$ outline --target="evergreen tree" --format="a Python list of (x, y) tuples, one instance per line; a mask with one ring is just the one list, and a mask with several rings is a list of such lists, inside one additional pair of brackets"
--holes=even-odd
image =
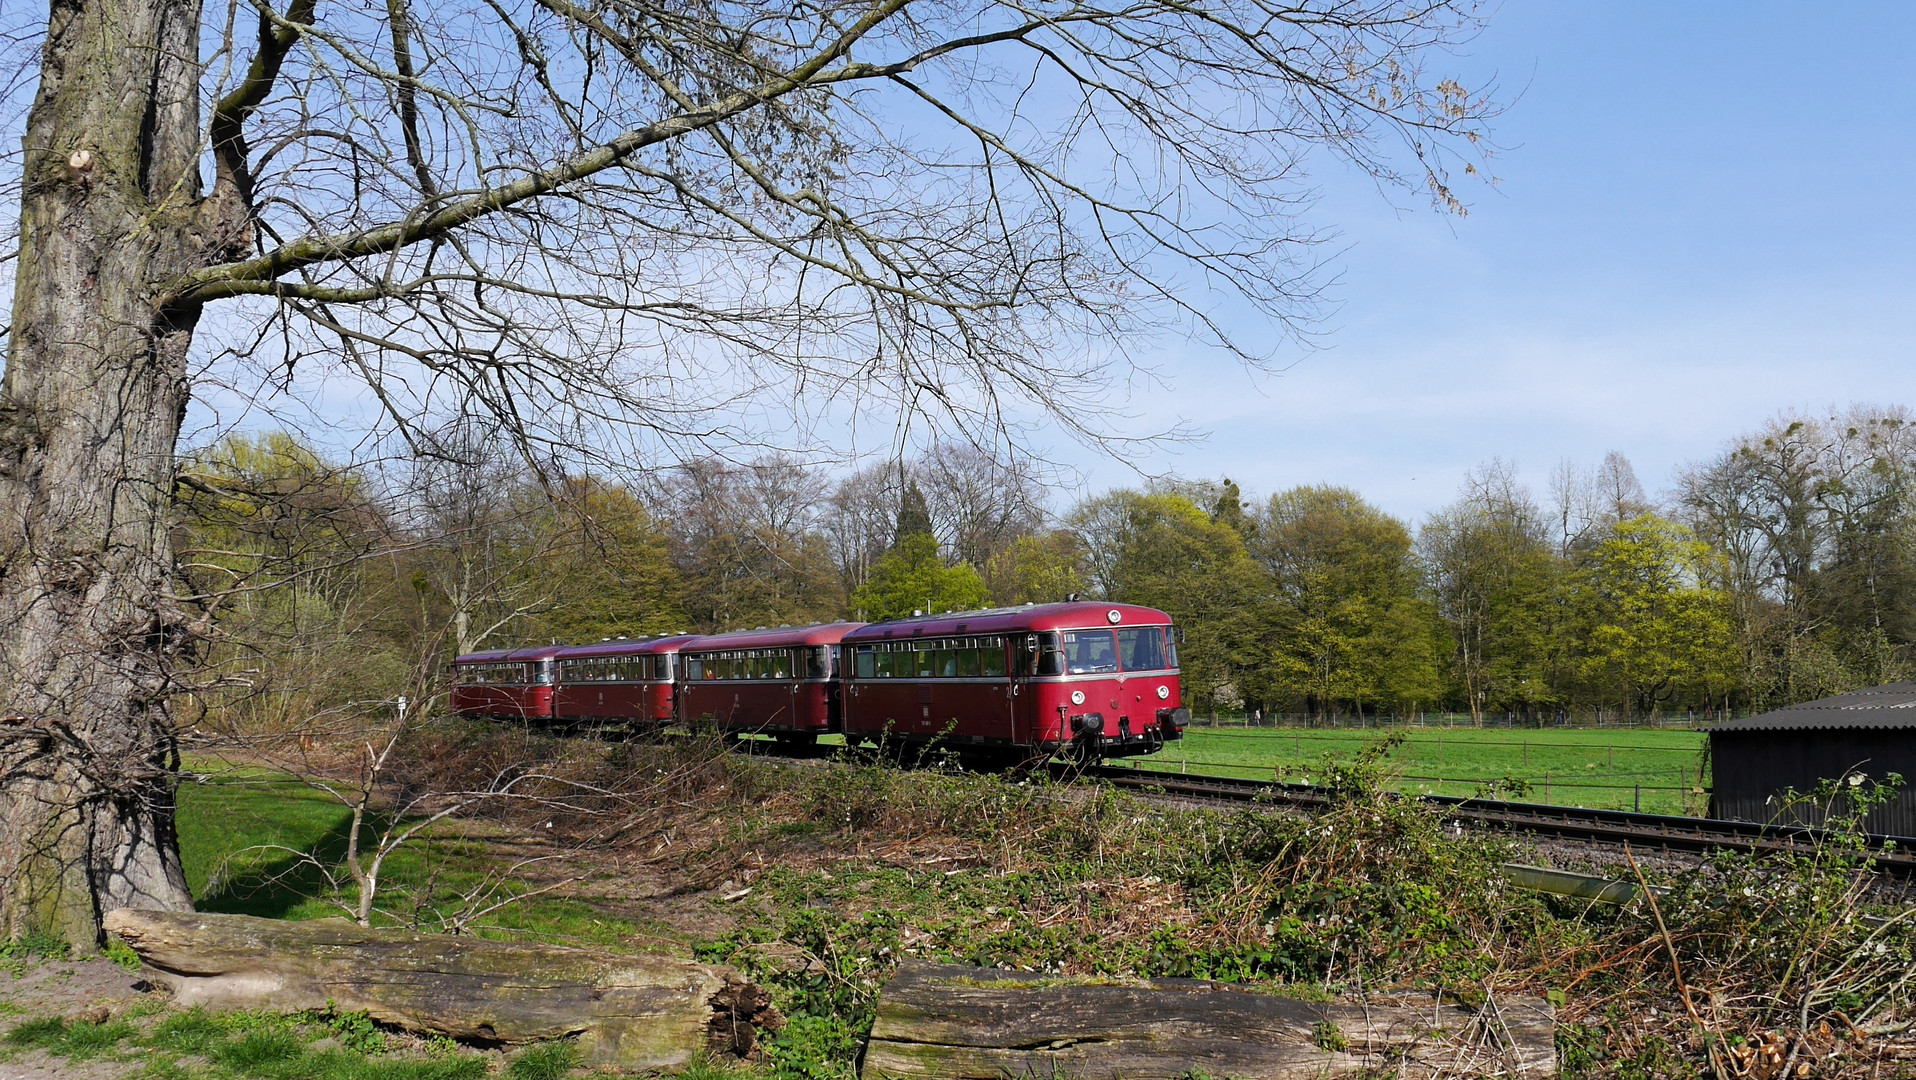
[(927, 500), (915, 479), (910, 479), (903, 489), (894, 538), (894, 546), (915, 535), (934, 536), (933, 524)]

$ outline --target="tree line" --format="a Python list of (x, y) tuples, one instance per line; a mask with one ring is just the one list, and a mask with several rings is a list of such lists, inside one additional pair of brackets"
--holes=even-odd
[(634, 485), (592, 476), (543, 476), (489, 452), (483, 432), (455, 442), (469, 452), (391, 464), (339, 466), (286, 433), (230, 438), (192, 457), (184, 472), (178, 544), (209, 636), (200, 700), (255, 717), (306, 714), (344, 696), (430, 690), (448, 656), (490, 647), (908, 615), (1083, 596), (1161, 607), (1184, 627), (1187, 694), (1199, 711), (1249, 709), (1335, 716), (1453, 710), (1544, 719), (1594, 712), (1636, 718), (1774, 706), (1904, 677), (1916, 651), (1916, 518), (1909, 509), (1916, 441), (1903, 408), (1860, 407), (1831, 417), (1780, 416), (1678, 473), (1671, 490), (1653, 500), (1619, 453), (1590, 468), (1560, 463), (1540, 499), (1499, 459), (1470, 471), (1456, 499), (1414, 528), (1343, 487), (1301, 486), (1254, 501), (1230, 481), (1170, 481), (1104, 492), (1053, 508), (1042, 471), (957, 442), (842, 475), (777, 453), (742, 462), (701, 458)]

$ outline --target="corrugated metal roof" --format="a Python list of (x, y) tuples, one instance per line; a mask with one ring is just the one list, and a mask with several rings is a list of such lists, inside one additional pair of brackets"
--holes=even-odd
[(1710, 732), (1727, 732), (1773, 730), (1819, 730), (1916, 728), (1916, 682), (1898, 682), (1788, 706), (1752, 717), (1720, 723), (1710, 728)]

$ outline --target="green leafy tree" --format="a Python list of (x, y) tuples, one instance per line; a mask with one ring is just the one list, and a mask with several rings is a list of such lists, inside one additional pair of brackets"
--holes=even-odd
[(1584, 623), (1582, 668), (1597, 692), (1641, 715), (1654, 715), (1665, 704), (1686, 692), (1702, 699), (1716, 695), (1736, 679), (1738, 660), (1732, 606), (1726, 593), (1707, 584), (1710, 566), (1718, 558), (1685, 527), (1651, 513), (1619, 524), (1615, 536), (1597, 545), (1590, 553), (1577, 581), (1577, 600)]
[(1003, 592), (996, 598), (1011, 604), (1056, 602), (1071, 594), (1084, 592), (1087, 587), (1082, 567), (1083, 555), (1073, 532), (1062, 529), (1043, 534), (1018, 538), (997, 558), (994, 578)]
[(531, 639), (587, 642), (613, 636), (649, 636), (685, 630), (690, 624), (682, 605), (683, 583), (671, 558), (668, 535), (648, 508), (629, 490), (588, 476), (567, 481), (559, 504), (566, 512), (554, 522), (564, 531), (543, 568), (553, 588), (550, 606), (532, 621)]
[(1442, 695), (1442, 629), (1433, 606), (1419, 593), (1419, 573), (1407, 527), (1343, 487), (1300, 487), (1273, 497), (1256, 523), (1253, 552), (1271, 578), (1259, 688), (1267, 697), (1302, 701), (1312, 712), (1429, 702)]
[(988, 602), (988, 593), (982, 577), (968, 563), (948, 567), (939, 553), (937, 541), (929, 532), (913, 532), (906, 535), (876, 563), (868, 579), (853, 592), (853, 603), (860, 617), (873, 621), (909, 615), (914, 611), (937, 612), (980, 608)]
[(333, 463), (288, 433), (274, 432), (251, 437), (235, 435), (191, 456), (182, 468), (177, 499), (176, 549), (181, 557), (183, 583), (206, 628), (202, 675), (207, 686), (192, 699), (208, 711), (200, 719), (221, 728), (282, 729), (314, 713), (322, 702), (402, 690), (414, 665), (407, 639), (390, 635), (389, 612), (404, 609), (381, 591), (392, 575), (386, 561), (368, 557), (400, 545), (359, 470)]
[(1117, 491), (1081, 503), (1066, 520), (1079, 542), (1090, 587), (1105, 598), (1154, 607), (1167, 612), (1187, 635), (1179, 656), (1187, 699), (1202, 707), (1235, 699), (1244, 662), (1259, 633), (1257, 602), (1263, 582), (1236, 529), (1216, 521), (1188, 497), (1178, 494)]

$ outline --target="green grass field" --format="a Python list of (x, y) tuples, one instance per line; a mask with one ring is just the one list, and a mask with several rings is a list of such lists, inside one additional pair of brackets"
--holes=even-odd
[[(1497, 797), (1595, 808), (1632, 809), (1638, 802), (1645, 813), (1702, 814), (1706, 797), (1695, 790), (1708, 785), (1708, 774), (1698, 777), (1705, 734), (1690, 730), (1642, 728), (1618, 729), (1395, 728), (1406, 740), (1389, 758), (1401, 791), (1464, 797), (1499, 790)], [(1344, 760), (1387, 734), (1376, 729), (1240, 729), (1192, 726), (1182, 742), (1172, 744), (1159, 754), (1133, 762), (1140, 768), (1308, 783), (1320, 777), (1326, 754)]]
[[(180, 787), (177, 823), (187, 881), (199, 910), (298, 920), (341, 916), (340, 895), (318, 866), (296, 854), (310, 851), (341, 876), (346, 900), (354, 894), (340, 864), (346, 849), (350, 811), (315, 789), (269, 771), (224, 768)], [(413, 844), (395, 853), (384, 868), (380, 908), (399, 912), (375, 914), (377, 925), (418, 919), (430, 925), (435, 914), (457, 909), (460, 895), (480, 885), (499, 870), (499, 856), (479, 841), (453, 837)], [(593, 882), (580, 882), (571, 896), (541, 895), (528, 902), (508, 905), (478, 921), (478, 932), (582, 944), (619, 945), (646, 929), (608, 915), (591, 903)], [(514, 880), (503, 887), (508, 891), (525, 891), (529, 883)], [(376, 829), (361, 842), (372, 843)]]

